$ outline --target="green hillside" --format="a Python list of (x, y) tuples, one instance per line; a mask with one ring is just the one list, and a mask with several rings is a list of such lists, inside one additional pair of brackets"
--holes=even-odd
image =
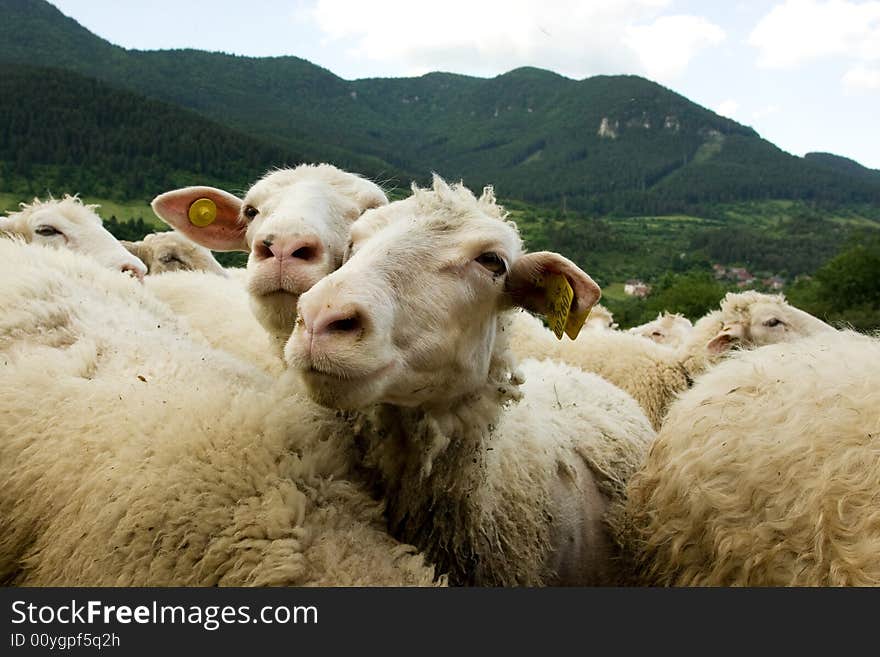
[(276, 147), (217, 124), (193, 112), (112, 88), (104, 83), (65, 71), (27, 67), (0, 62), (0, 178), (4, 190), (40, 195), (50, 191), (81, 190), (97, 196), (119, 199), (150, 197), (170, 187), (199, 183), (216, 184), (239, 188), (263, 174), (271, 165), (296, 164), (304, 158), (293, 150)]
[(873, 181), (880, 181), (880, 170), (870, 169), (851, 159), (829, 153), (817, 152), (806, 153), (804, 159), (815, 165), (831, 170)]
[(412, 175), (423, 178), (432, 170), (450, 178), (462, 178), (474, 188), (491, 181), (503, 196), (604, 214), (663, 214), (703, 211), (705, 204), (777, 198), (805, 200), (829, 205), (880, 202), (880, 181), (812, 160), (790, 156), (758, 136), (752, 129), (722, 117), (657, 84), (636, 76), (598, 76), (577, 82), (539, 69), (518, 69), (490, 80), (435, 72), (418, 78), (346, 80), (296, 57), (252, 58), (188, 50), (146, 52), (121, 49), (95, 36), (42, 0), (0, 0), (4, 39), (0, 39), (0, 60), (67, 68), (141, 94), (187, 107), (221, 123), (295, 151), (310, 160), (326, 160), (376, 176), (400, 180)]
[[(425, 180), (431, 170), (476, 188), (491, 182), (519, 226), (529, 249), (553, 249), (572, 258), (599, 281), (622, 327), (645, 321), (662, 309), (699, 315), (736, 283), (713, 279), (711, 264), (748, 267), (757, 281), (778, 275), (801, 305), (825, 317), (866, 329), (880, 326), (880, 301), (876, 297), (880, 241), (880, 173), (834, 154), (812, 153), (801, 159), (787, 154), (759, 137), (752, 129), (722, 117), (657, 84), (635, 76), (599, 76), (576, 82), (547, 71), (524, 67), (489, 80), (436, 72), (418, 78), (346, 80), (296, 57), (250, 58), (195, 51), (129, 51), (101, 40), (42, 0), (0, 0), (0, 210), (35, 196), (79, 192), (88, 202), (98, 202), (110, 230), (131, 240), (159, 227), (147, 204), (156, 193), (184, 184), (207, 183), (240, 192), (270, 167), (325, 160), (374, 178), (399, 198), (413, 178)], [(622, 281), (639, 277), (655, 287), (645, 302), (624, 296)]]

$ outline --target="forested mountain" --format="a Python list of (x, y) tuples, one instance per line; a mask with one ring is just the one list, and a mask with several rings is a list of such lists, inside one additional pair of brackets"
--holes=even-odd
[(40, 195), (52, 190), (56, 192), (72, 190), (109, 198), (151, 197), (163, 189), (190, 184), (212, 184), (239, 189), (263, 174), (269, 165), (297, 164), (303, 157), (292, 149), (274, 146), (217, 124), (193, 112), (159, 101), (151, 100), (66, 71), (0, 63), (0, 177), (4, 190)]
[(864, 179), (876, 182), (880, 181), (880, 170), (870, 169), (851, 159), (829, 153), (817, 152), (806, 153), (804, 159), (819, 166), (849, 175), (860, 177)]
[(474, 188), (491, 181), (502, 196), (603, 214), (655, 214), (700, 209), (712, 203), (774, 198), (833, 204), (880, 202), (880, 177), (863, 174), (822, 157), (798, 158), (781, 151), (748, 128), (718, 115), (657, 84), (635, 76), (598, 76), (577, 82), (539, 69), (518, 69), (490, 80), (436, 72), (418, 78), (346, 80), (296, 57), (253, 58), (186, 50), (144, 52), (124, 49), (100, 39), (43, 0), (0, 0), (0, 60), (68, 69), (147, 96), (184, 107), (308, 160), (328, 160), (374, 176), (404, 181), (409, 175), (424, 179), (431, 170), (450, 178), (462, 178)]

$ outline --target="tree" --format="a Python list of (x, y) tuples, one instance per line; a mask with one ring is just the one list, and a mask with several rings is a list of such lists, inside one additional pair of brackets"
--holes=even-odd
[(799, 281), (787, 293), (789, 300), (795, 305), (832, 323), (849, 325), (858, 330), (871, 331), (880, 329), (880, 237), (868, 236), (859, 241), (855, 241), (820, 268), (812, 279)]
[(699, 319), (710, 310), (717, 308), (727, 289), (710, 274), (702, 271), (693, 271), (683, 274), (665, 274), (654, 287), (645, 304), (644, 321), (652, 319), (659, 313), (665, 311), (680, 313), (693, 320)]

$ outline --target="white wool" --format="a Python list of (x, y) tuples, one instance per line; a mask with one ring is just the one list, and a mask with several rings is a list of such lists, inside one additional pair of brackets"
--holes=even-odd
[(268, 335), (252, 314), (250, 306), (251, 299), (243, 286), (241, 279), (235, 276), (221, 277), (203, 271), (179, 271), (146, 278), (144, 284), (147, 290), (169, 306), (187, 328), (191, 338), (234, 355), (260, 368), (270, 374), (277, 375), (283, 371), (284, 365)]
[(592, 309), (587, 320), (584, 325), (583, 329), (596, 330), (611, 330), (616, 329), (618, 325), (614, 322), (612, 313), (601, 304), (596, 304)]
[(660, 426), (667, 407), (676, 393), (688, 387), (692, 374), (682, 365), (682, 358), (671, 348), (629, 333), (616, 331), (584, 332), (574, 341), (559, 341), (538, 319), (527, 313), (516, 313), (511, 328), (511, 349), (520, 358), (546, 358), (572, 364), (586, 371), (595, 372), (633, 397), (644, 411), (655, 429)]
[(631, 481), (628, 493), (629, 540), (638, 558), (642, 583), (666, 585), (751, 586), (880, 586), (880, 368), (880, 339), (849, 332), (821, 332), (811, 337), (738, 353), (706, 374), (671, 407), (668, 417), (642, 470)]
[(767, 295), (754, 292), (728, 293), (718, 311), (712, 311), (698, 321), (678, 349), (652, 342), (634, 334), (621, 332), (583, 332), (575, 342), (561, 342), (535, 318), (525, 313), (516, 314), (511, 329), (511, 348), (518, 357), (549, 358), (572, 364), (600, 375), (632, 395), (644, 410), (656, 430), (660, 428), (669, 405), (679, 393), (687, 389), (699, 375), (734, 349), (748, 349), (778, 342), (795, 340), (818, 333), (833, 331), (832, 327), (787, 303), (781, 295)]
[(292, 394), (284, 378), (275, 379), (242, 361), (191, 339), (184, 322), (140, 284), (105, 270), (87, 258), (72, 253), (0, 241), (0, 425), (0, 582), (19, 585), (138, 586), (392, 585), (431, 584), (435, 573), (415, 550), (390, 538), (381, 525), (382, 509), (351, 476), (356, 457), (348, 432), (331, 414)]

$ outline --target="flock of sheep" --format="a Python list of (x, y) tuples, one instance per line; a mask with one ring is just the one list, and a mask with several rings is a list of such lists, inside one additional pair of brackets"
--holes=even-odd
[[(516, 228), (487, 187), (480, 196), (439, 179), (390, 204), (381, 187), (324, 163), (270, 172), (241, 198), (212, 187), (188, 187), (158, 195), (152, 209), (175, 230), (122, 245), (104, 229), (94, 209), (73, 197), (29, 204), (0, 222), (0, 398), (0, 583), (16, 585), (145, 586), (190, 585), (880, 585), (880, 339), (830, 327), (774, 294), (729, 293), (718, 308), (695, 323), (668, 313), (641, 327), (622, 332), (599, 304), (600, 289), (587, 273), (558, 253), (525, 251)], [(247, 269), (223, 269), (208, 249), (249, 252)]]

